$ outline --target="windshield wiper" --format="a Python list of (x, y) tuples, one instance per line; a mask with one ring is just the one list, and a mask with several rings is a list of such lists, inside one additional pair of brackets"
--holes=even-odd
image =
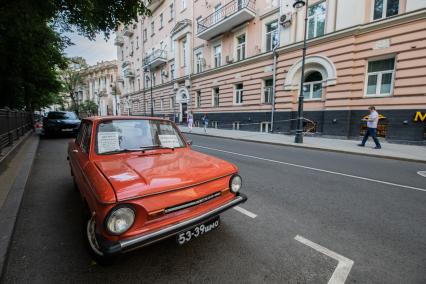
[(100, 153), (101, 154), (109, 154), (122, 153), (129, 152), (140, 151), (140, 149), (116, 149), (118, 150), (114, 150)]
[(143, 151), (145, 150), (160, 149), (170, 149), (174, 150), (176, 148), (172, 147), (168, 147), (160, 145), (150, 145), (146, 146), (142, 146), (139, 148)]

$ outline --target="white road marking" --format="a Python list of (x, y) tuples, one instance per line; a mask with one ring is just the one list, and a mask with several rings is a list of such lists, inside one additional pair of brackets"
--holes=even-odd
[(416, 173), (423, 177), (426, 177), (426, 171), (419, 171)]
[(324, 247), (313, 242), (298, 235), (294, 239), (314, 249), (319, 252), (332, 258), (338, 261), (338, 264), (329, 281), (328, 280), (328, 284), (343, 284), (346, 280), (354, 263), (354, 261), (343, 256)]
[(194, 145), (192, 146), (197, 147), (216, 151), (245, 157), (276, 163), (301, 168), (307, 169), (320, 172), (332, 174), (342, 176), (373, 182), (392, 186), (426, 192), (426, 188), (421, 188), (405, 185), (369, 178), (348, 174), (332, 171), (317, 168), (306, 166), (285, 162), (264, 158), (250, 155), (242, 154), (234, 152), (218, 149), (202, 146)]
[(253, 219), (257, 217), (257, 215), (245, 209), (238, 206), (234, 206), (236, 207), (232, 207), (236, 210), (243, 214), (249, 216), (247, 217), (253, 218)]

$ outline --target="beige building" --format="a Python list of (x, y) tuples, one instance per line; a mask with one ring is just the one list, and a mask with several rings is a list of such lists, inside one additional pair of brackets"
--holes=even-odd
[(81, 71), (84, 83), (77, 88), (78, 95), (78, 99), (80, 103), (87, 101), (87, 100), (95, 102), (98, 106), (98, 111), (97, 115), (105, 116), (106, 115), (120, 115), (120, 90), (117, 85), (117, 81), (121, 81), (118, 75), (118, 69), (116, 60), (111, 61), (102, 61)]
[[(185, 121), (188, 109), (194, 112), (196, 121), (207, 112), (211, 127), (240, 129), (294, 133), (301, 73), (301, 58), (303, 43), (305, 9), (294, 9), (292, 0), (274, 0), (151, 1), (152, 16), (143, 18), (132, 27), (121, 28), (116, 39), (124, 38), (118, 49), (121, 72), (125, 76), (126, 66), (133, 68), (135, 74), (125, 78), (123, 96), (128, 114), (145, 115), (151, 112), (151, 84), (154, 115), (174, 118), (180, 122)], [(426, 0), (310, 0), (308, 10), (308, 44), (305, 74), (303, 80), (304, 90), (305, 130), (318, 134), (345, 137), (358, 137), (365, 128), (361, 121), (369, 105), (375, 105), (381, 115), (379, 133), (389, 140), (424, 143), (425, 135), (425, 122), (413, 120), (417, 112), (426, 112), (426, 18)], [(134, 30), (133, 34), (125, 33), (130, 28)]]

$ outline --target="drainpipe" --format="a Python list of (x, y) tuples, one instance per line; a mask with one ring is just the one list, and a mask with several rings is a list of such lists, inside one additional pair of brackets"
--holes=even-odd
[(273, 132), (274, 127), (274, 123), (275, 103), (276, 83), (276, 78), (277, 60), (278, 56), (277, 49), (280, 47), (281, 29), (280, 19), (282, 14), (282, 7), (280, 7), (280, 11), (278, 21), (278, 34), (277, 38), (278, 42), (273, 48), (273, 89), (272, 100), (271, 105), (272, 103), (271, 118), (271, 132)]

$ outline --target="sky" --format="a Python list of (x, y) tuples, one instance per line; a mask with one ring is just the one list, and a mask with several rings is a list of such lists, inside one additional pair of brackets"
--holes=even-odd
[(68, 57), (81, 56), (86, 59), (86, 60), (89, 65), (93, 65), (98, 62), (103, 61), (112, 60), (117, 58), (116, 50), (116, 46), (114, 46), (114, 40), (115, 36), (113, 33), (107, 43), (102, 35), (98, 35), (95, 41), (91, 41), (84, 37), (80, 36), (75, 33), (66, 35), (71, 38), (71, 41), (75, 44), (65, 49), (65, 53), (66, 53)]

